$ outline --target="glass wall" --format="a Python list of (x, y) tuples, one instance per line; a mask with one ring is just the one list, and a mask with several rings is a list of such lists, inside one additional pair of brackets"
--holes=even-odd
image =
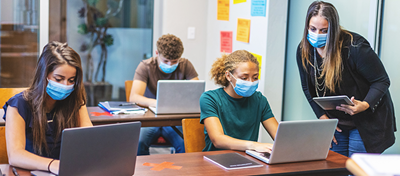
[[(296, 120), (317, 119), (304, 95), (301, 86), (300, 78), (296, 61), (296, 52), (298, 45), (301, 40), (304, 27), (305, 19), (308, 7), (314, 0), (290, 0), (289, 3), (288, 29), (285, 72), (283, 115), (283, 120)], [(328, 2), (332, 3), (338, 11), (341, 25), (346, 29), (360, 34), (366, 38), (368, 34), (370, 1), (360, 0), (354, 0), (350, 1), (346, 0), (329, 0)]]
[[(400, 61), (398, 51), (399, 46), (398, 41), (400, 41), (400, 21), (397, 19), (400, 15), (400, 11), (396, 8), (400, 6), (400, 1), (396, 0), (384, 0), (383, 22), (381, 36), (380, 56), (385, 67), (391, 81), (391, 84), (389, 89), (391, 94), (394, 105), (395, 112), (397, 125), (397, 129), (400, 130), (400, 92), (397, 90), (400, 90), (400, 69), (399, 71)], [(388, 149), (385, 153), (395, 153), (400, 154), (400, 149), (399, 138), (400, 133), (398, 130), (396, 133), (397, 140), (394, 146)]]
[(38, 47), (39, 40), (38, 36), (39, 32), (39, 0), (1, 0), (0, 3), (0, 87), (4, 88), (7, 87), (27, 87), (31, 82), (36, 65), (39, 52)]
[(116, 100), (120, 100), (125, 101), (125, 95), (124, 82), (127, 80), (132, 80), (137, 66), (143, 60), (152, 56), (153, 15), (154, 0), (106, 0), (86, 1), (79, 0), (75, 1), (67, 1), (67, 43), (80, 54), (83, 64), (85, 85), (88, 96), (88, 106), (95, 106), (99, 101)]

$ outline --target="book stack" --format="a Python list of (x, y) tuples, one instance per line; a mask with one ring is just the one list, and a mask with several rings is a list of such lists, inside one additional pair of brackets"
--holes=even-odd
[(137, 105), (136, 104), (136, 103), (127, 102), (119, 101), (104, 101), (106, 102), (101, 102), (97, 105), (100, 107), (111, 114), (131, 114), (136, 113), (134, 114), (140, 113), (138, 114), (143, 113), (143, 115), (146, 111), (146, 109)]

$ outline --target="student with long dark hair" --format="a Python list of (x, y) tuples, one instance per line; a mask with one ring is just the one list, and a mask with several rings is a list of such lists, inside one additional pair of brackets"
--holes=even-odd
[(58, 174), (61, 139), (62, 131), (67, 128), (88, 126), (92, 126), (86, 107), (86, 101), (83, 83), (82, 69), (80, 56), (71, 48), (66, 43), (52, 42), (45, 46), (41, 55), (39, 58), (38, 63), (32, 84), (27, 90), (16, 95), (7, 101), (4, 106), (5, 114), (3, 118), (6, 120), (6, 139), (9, 162), (11, 165), (30, 170), (43, 170)]
[[(388, 90), (390, 83), (389, 78), (382, 63), (375, 52), (371, 48), (367, 40), (360, 35), (346, 30), (340, 26), (338, 13), (336, 9), (332, 4), (321, 1), (315, 1), (308, 8), (302, 39), (297, 50), (297, 62), (301, 80), (303, 91), (314, 112), (319, 119), (324, 119), (335, 118), (339, 120), (338, 126), (333, 139), (332, 146), (332, 150), (347, 156), (362, 152), (381, 153), (389, 147), (394, 144), (395, 139), (394, 132), (396, 130), (393, 104)], [(335, 110), (326, 111), (321, 108), (313, 101), (313, 97), (333, 96), (334, 95), (346, 95), (351, 98), (354, 105), (345, 105), (337, 106)]]
[(265, 128), (274, 140), (278, 126), (278, 122), (275, 119), (266, 97), (256, 90), (258, 86), (259, 63), (255, 57), (247, 51), (243, 50), (238, 50), (228, 55), (224, 55), (213, 63), (211, 71), (211, 76), (214, 80), (216, 84), (223, 86), (217, 89), (208, 91), (203, 93), (200, 99), (200, 103), (201, 113), (200, 122), (205, 125), (205, 141), (206, 145), (203, 151), (209, 151), (225, 149), (238, 150), (244, 151), (247, 150), (254, 150), (262, 152), (271, 152), (273, 144), (269, 143), (265, 143), (257, 142), (258, 138), (260, 123)]

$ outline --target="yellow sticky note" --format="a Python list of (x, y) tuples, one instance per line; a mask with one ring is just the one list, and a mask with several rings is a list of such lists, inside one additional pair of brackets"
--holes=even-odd
[(238, 18), (237, 31), (237, 35), (236, 40), (239, 41), (247, 43), (249, 43), (250, 27), (250, 23), (251, 21), (247, 19), (244, 19)]
[(230, 4), (230, 0), (218, 0), (217, 13), (217, 20), (222, 20), (229, 21)]
[(260, 68), (259, 69), (259, 74), (258, 79), (260, 80), (261, 71), (262, 61), (262, 56), (251, 52), (249, 53), (253, 54), (257, 59), (257, 60), (259, 63)]
[(233, 0), (233, 3), (236, 4), (246, 2), (248, 0)]

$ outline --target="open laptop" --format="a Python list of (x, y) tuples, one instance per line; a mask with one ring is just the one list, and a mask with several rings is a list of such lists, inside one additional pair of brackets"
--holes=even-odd
[(205, 80), (159, 80), (157, 84), (157, 93), (156, 98), (157, 102), (156, 107), (150, 107), (148, 108), (156, 114), (168, 114), (191, 113), (200, 113), (200, 109), (199, 100), (201, 96), (205, 89)]
[[(115, 124), (81, 128), (73, 128), (65, 129), (62, 134), (61, 150), (60, 157), (59, 176), (99, 176), (120, 175), (133, 176), (135, 168), (139, 136), (141, 124), (140, 122), (128, 122)], [(49, 175), (54, 175), (47, 172), (37, 171), (32, 171), (31, 173), (38, 176)]]
[(326, 159), (330, 146), (338, 121), (337, 119), (329, 119), (325, 120), (313, 120), (291, 121), (280, 122), (271, 153), (265, 152), (257, 152), (250, 150), (246, 150), (246, 153), (269, 164), (283, 163)]

